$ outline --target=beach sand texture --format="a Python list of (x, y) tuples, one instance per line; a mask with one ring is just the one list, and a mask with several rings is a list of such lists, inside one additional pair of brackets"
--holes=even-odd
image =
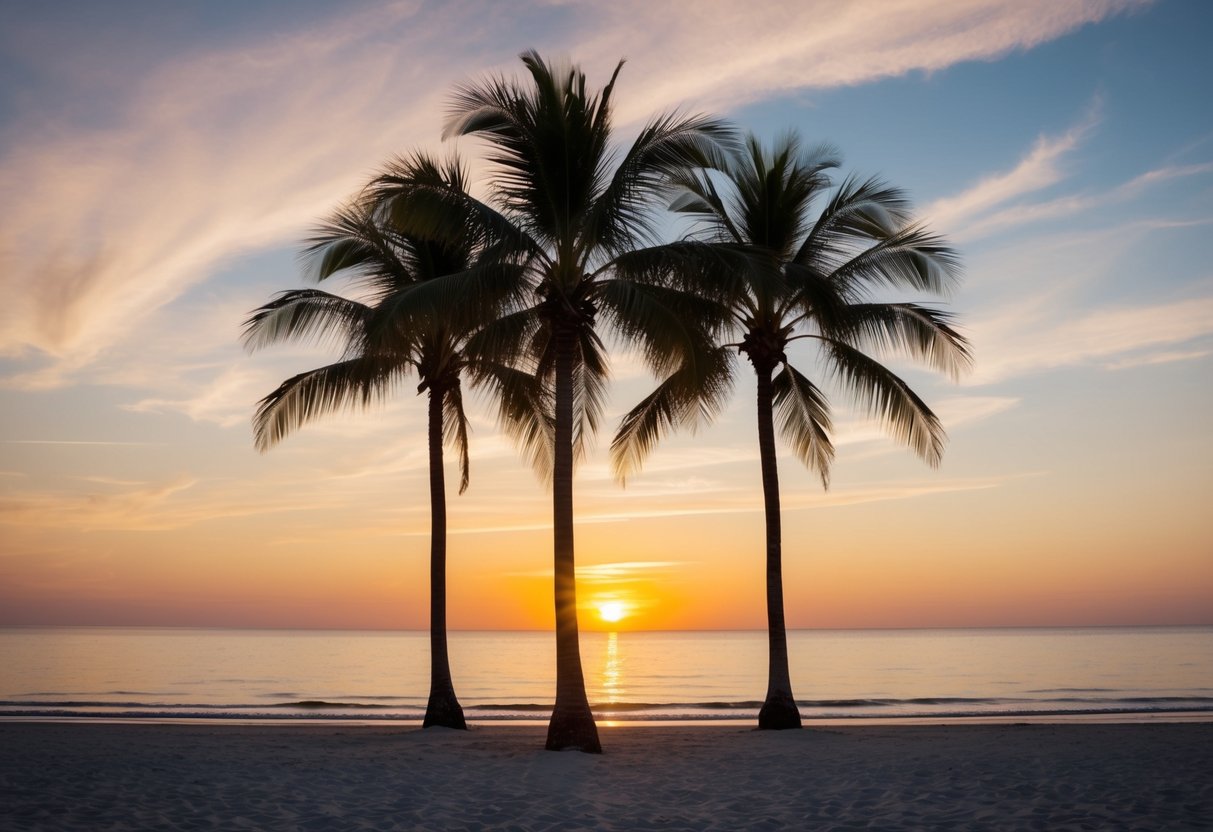
[(924, 829), (931, 830), (1207, 830), (1213, 827), (1213, 723), (1124, 725), (992, 725), (820, 727), (796, 732), (758, 732), (745, 727), (603, 728), (604, 756), (541, 751), (543, 727), (495, 726), (464, 732), (394, 727), (0, 723), (0, 830), (268, 829), (333, 830), (778, 830)]

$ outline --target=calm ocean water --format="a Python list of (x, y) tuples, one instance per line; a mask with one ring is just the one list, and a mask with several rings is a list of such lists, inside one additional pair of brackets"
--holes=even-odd
[[(428, 641), (425, 633), (118, 628), (0, 628), (0, 718), (43, 716), (179, 718), (420, 720), (428, 692)], [(1213, 713), (1213, 628), (1174, 628), (798, 631), (789, 634), (793, 683), (806, 719), (1057, 715), (1066, 718), (1102, 714)], [(600, 720), (754, 719), (765, 689), (766, 634), (749, 632), (582, 633), (582, 655), (590, 699)], [(554, 650), (552, 634), (529, 632), (452, 632), (452, 669), (459, 698), (473, 721), (544, 719), (551, 705), (554, 685)]]

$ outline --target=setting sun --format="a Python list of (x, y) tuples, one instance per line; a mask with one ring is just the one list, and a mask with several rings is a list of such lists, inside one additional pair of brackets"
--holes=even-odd
[(605, 601), (596, 604), (599, 616), (604, 622), (613, 623), (618, 622), (627, 616), (628, 612), (625, 603), (618, 601)]

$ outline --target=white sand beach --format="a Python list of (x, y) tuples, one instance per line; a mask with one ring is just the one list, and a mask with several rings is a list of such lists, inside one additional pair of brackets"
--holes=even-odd
[(816, 727), (797, 732), (769, 733), (738, 727), (604, 727), (602, 756), (541, 751), (543, 728), (495, 725), (462, 732), (398, 727), (41, 723), (0, 723), (0, 830), (268, 829), (337, 830), (804, 830), (915, 829), (950, 830), (1206, 830), (1213, 826), (1213, 723), (972, 725)]

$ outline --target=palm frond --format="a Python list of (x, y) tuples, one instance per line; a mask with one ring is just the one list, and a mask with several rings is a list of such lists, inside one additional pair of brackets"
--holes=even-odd
[(611, 446), (612, 467), (621, 481), (640, 469), (646, 457), (665, 434), (678, 427), (695, 428), (701, 420), (710, 420), (722, 410), (732, 389), (734, 357), (729, 349), (721, 347), (710, 347), (701, 351), (694, 360), (685, 362), (659, 383), (656, 389), (634, 407), (622, 418)]
[(736, 145), (735, 130), (726, 121), (705, 115), (686, 116), (675, 112), (658, 116), (647, 123), (623, 155), (604, 190), (594, 201), (585, 224), (583, 246), (600, 247), (612, 255), (624, 253), (640, 245), (652, 244), (655, 240), (653, 229), (654, 209), (659, 199), (672, 192), (676, 176), (691, 168), (719, 167), (726, 164), (727, 154)]
[(708, 170), (688, 169), (673, 172), (670, 177), (670, 187), (678, 196), (671, 201), (669, 210), (694, 217), (707, 239), (717, 243), (731, 242), (735, 244), (745, 244), (749, 242), (734, 222)]
[(606, 398), (607, 383), (609, 379), (609, 366), (605, 347), (597, 333), (587, 326), (580, 331), (578, 342), (578, 355), (573, 374), (573, 440), (574, 458), (580, 460), (589, 454), (593, 437), (597, 432)]
[(784, 277), (788, 291), (778, 304), (777, 317), (791, 325), (805, 328), (815, 324), (822, 332), (844, 332), (849, 300), (827, 276), (794, 263), (786, 263), (784, 269)]
[(341, 410), (366, 405), (385, 398), (402, 378), (404, 368), (399, 364), (368, 357), (359, 357), (320, 367), (291, 377), (259, 402), (253, 421), (256, 447), (264, 452), (311, 419)]
[(779, 267), (765, 251), (744, 244), (703, 242), (691, 239), (678, 241), (639, 249), (619, 255), (601, 270), (625, 281), (646, 285), (668, 287), (726, 303), (747, 290), (749, 276), (760, 262), (772, 263), (772, 268)]
[(281, 291), (269, 302), (253, 311), (243, 323), (242, 341), (248, 350), (253, 351), (274, 344), (290, 340), (323, 344), (329, 342), (344, 343), (364, 327), (372, 314), (371, 309), (365, 304), (323, 291), (310, 289)]
[(473, 388), (488, 390), (497, 409), (498, 425), (520, 446), (525, 457), (542, 480), (549, 481), (553, 470), (554, 412), (550, 389), (534, 375), (504, 363), (484, 360), (470, 364), (468, 370)]
[(537, 330), (544, 324), (533, 307), (523, 307), (503, 314), (472, 332), (463, 343), (462, 353), (470, 365), (485, 361), (505, 363), (533, 371), (534, 358), (528, 349)]
[(485, 322), (490, 321), (527, 293), (527, 285), (517, 279), (523, 268), (514, 264), (490, 262), (472, 266), (463, 271), (439, 276), (402, 287), (378, 300), (368, 326), (375, 334), (394, 333), (403, 338), (441, 326), (454, 333), (473, 333)]
[(312, 231), (301, 254), (305, 274), (308, 279), (320, 282), (341, 274), (357, 285), (364, 285), (376, 294), (419, 280), (414, 262), (409, 262), (409, 251), (401, 245), (398, 236), (394, 239), (391, 231), (378, 222), (371, 207), (365, 204), (353, 203), (339, 209)]
[(610, 83), (597, 95), (587, 92), (585, 75), (575, 67), (547, 62), (532, 50), (521, 55), (533, 83), (525, 89), (515, 81), (498, 78), (457, 88), (443, 136), (477, 134), (489, 144), (488, 158), (494, 169), (492, 193), (511, 218), (539, 243), (560, 250), (559, 257), (573, 256), (567, 245), (577, 237), (586, 213), (600, 189), (608, 161), (609, 101), (613, 83), (622, 65), (617, 66)]
[(393, 159), (369, 184), (364, 193), (364, 201), (384, 220), (401, 233), (410, 237), (440, 241), (458, 250), (482, 249), (481, 259), (490, 249), (494, 260), (517, 260), (544, 256), (543, 250), (524, 232), (496, 209), (471, 195), (466, 188), (467, 173), (456, 157), (443, 166), (423, 154)]
[(868, 286), (908, 287), (946, 297), (959, 282), (961, 271), (959, 256), (942, 238), (919, 226), (910, 226), (878, 239), (832, 271), (829, 277), (847, 297), (857, 300), (863, 296)]
[[(460, 453), (460, 492), (468, 485), (468, 425), (457, 376), (468, 363), (496, 360), (523, 361), (529, 329), (495, 323), (530, 297), (527, 256), (517, 238), (505, 241), (502, 230), (510, 225), (501, 215), (466, 194), (467, 173), (456, 156), (443, 162), (420, 152), (394, 161), (353, 201), (338, 210), (311, 234), (303, 256), (314, 280), (342, 277), (371, 290), (369, 302), (360, 303), (315, 290), (288, 291), (254, 312), (246, 324), (245, 342), (252, 348), (281, 340), (329, 337), (343, 346), (342, 361), (290, 378), (260, 403), (255, 420), (257, 443), (263, 450), (317, 414), (379, 401), (404, 375), (415, 371), (421, 378), (420, 390), (441, 391), (444, 441)], [(483, 329), (470, 356), (459, 352)]]
[(843, 180), (819, 215), (792, 260), (803, 265), (836, 261), (839, 251), (850, 250), (853, 241), (884, 237), (903, 227), (911, 219), (911, 205), (904, 191), (890, 185), (877, 177), (861, 179), (852, 175)]
[(469, 423), (464, 409), (460, 385), (456, 383), (445, 389), (443, 397), (443, 423), (442, 427), (444, 444), (454, 447), (458, 454), (460, 475), (459, 494), (463, 494), (468, 487), (470, 478), (469, 463)]
[(646, 363), (655, 374), (663, 376), (673, 371), (674, 367), (694, 358), (694, 343), (707, 339), (707, 333), (718, 331), (730, 320), (728, 307), (707, 297), (673, 288), (615, 278), (598, 282), (594, 297), (604, 315), (626, 342), (638, 345)]
[(907, 383), (879, 362), (846, 343), (831, 339), (822, 339), (821, 344), (829, 360), (830, 369), (851, 392), (860, 406), (873, 416), (879, 419), (896, 440), (906, 445), (934, 468), (941, 462), (946, 434), (937, 417)]
[(856, 333), (857, 343), (869, 345), (883, 352), (905, 352), (955, 379), (971, 366), (972, 358), (968, 340), (953, 328), (954, 315), (946, 311), (912, 303), (878, 303), (874, 304), (852, 304), (845, 308), (846, 328)]
[(834, 456), (834, 449), (830, 436), (832, 425), (828, 401), (820, 390), (806, 377), (788, 363), (773, 379), (774, 403), (782, 436), (802, 463), (819, 474), (824, 488), (828, 489), (830, 469)]
[(768, 150), (753, 133), (747, 137), (746, 145), (729, 174), (735, 187), (731, 213), (735, 217), (742, 236), (747, 242), (776, 252), (782, 261), (791, 258), (798, 243), (808, 230), (808, 214), (813, 201), (831, 184), (828, 171), (840, 164), (837, 151), (827, 143), (804, 151), (795, 132), (789, 132), (777, 138)]

